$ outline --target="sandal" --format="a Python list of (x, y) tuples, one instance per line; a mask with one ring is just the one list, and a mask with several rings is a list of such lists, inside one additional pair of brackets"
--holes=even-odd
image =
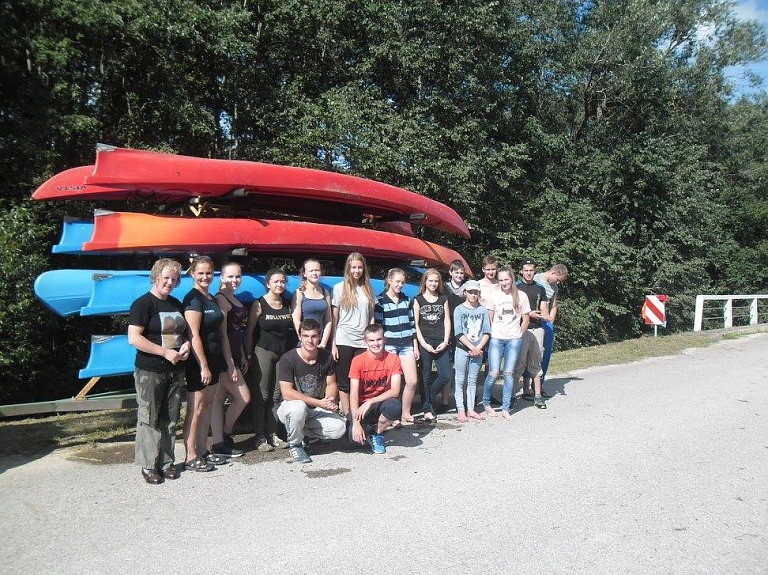
[(485, 406), (484, 410), (488, 417), (497, 417), (498, 415), (495, 410), (494, 410), (489, 406)]
[(436, 423), (437, 421), (437, 417), (429, 411), (428, 411), (426, 412), (425, 412), (423, 417), (425, 422), (432, 424)]
[(391, 426), (393, 430), (394, 429), (399, 429), (403, 427), (403, 426), (400, 420), (394, 420)]
[(209, 464), (216, 465), (223, 465), (229, 462), (228, 458), (208, 451), (202, 456)]
[(197, 456), (192, 460), (185, 462), (184, 466), (186, 470), (194, 471), (199, 472), (208, 472), (213, 470), (214, 466), (209, 463), (201, 456)]
[(481, 414), (478, 413), (473, 409), (469, 410), (468, 410), (467, 414), (469, 418), (474, 419), (480, 421), (484, 420), (486, 418)]

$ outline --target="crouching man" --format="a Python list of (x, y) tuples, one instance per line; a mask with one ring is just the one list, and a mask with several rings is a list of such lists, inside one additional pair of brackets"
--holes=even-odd
[(286, 426), (290, 454), (297, 463), (308, 463), (312, 461), (306, 450), (310, 440), (328, 440), (341, 438), (346, 432), (346, 420), (336, 413), (338, 402), (338, 392), (335, 369), (335, 363), (329, 351), (319, 348), (321, 326), (315, 319), (304, 319), (299, 326), (300, 347), (287, 352), (281, 357), (278, 368), (280, 387), (283, 399), (277, 412), (278, 419)]
[(385, 342), (383, 326), (377, 324), (367, 325), (364, 331), (364, 340), (367, 348), (365, 352), (355, 357), (350, 365), (350, 427), (351, 441), (361, 444), (368, 442), (374, 454), (382, 454), (386, 452), (384, 433), (392, 424), (401, 417), (402, 405), (399, 399), (402, 381), (402, 370), (399, 357), (386, 351), (384, 346)]

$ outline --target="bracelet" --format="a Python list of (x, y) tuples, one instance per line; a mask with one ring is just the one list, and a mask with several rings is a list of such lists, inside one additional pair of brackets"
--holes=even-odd
[(246, 354), (246, 359), (248, 360), (252, 359), (253, 355), (252, 354), (248, 354), (247, 356)]

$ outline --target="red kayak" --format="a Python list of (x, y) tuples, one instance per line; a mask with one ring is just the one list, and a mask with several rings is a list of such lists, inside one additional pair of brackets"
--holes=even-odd
[(453, 259), (462, 261), (469, 272), (469, 267), (463, 257), (453, 250), (421, 239), (375, 230), (328, 224), (282, 220), (259, 220), (235, 218), (195, 218), (119, 212), (97, 212), (91, 239), (82, 244), (82, 252), (132, 253), (137, 252), (160, 253), (219, 253), (241, 248), (264, 254), (342, 255), (358, 251), (368, 257), (402, 260), (424, 260), (429, 267), (448, 268)]
[(84, 166), (64, 171), (46, 181), (32, 196), (35, 200), (53, 200), (64, 199), (109, 201), (123, 200), (171, 203), (197, 198), (202, 202), (224, 202), (234, 211), (260, 210), (277, 213), (287, 213), (340, 222), (361, 222), (371, 215), (375, 220), (413, 222), (469, 238), (469, 231), (463, 219), (450, 207), (411, 191), (360, 177), (319, 170), (235, 160), (219, 160), (118, 148), (99, 145), (95, 166)]

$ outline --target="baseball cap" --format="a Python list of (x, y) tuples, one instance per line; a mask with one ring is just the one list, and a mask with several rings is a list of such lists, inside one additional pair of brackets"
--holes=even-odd
[(524, 265), (532, 265), (537, 266), (537, 264), (535, 260), (531, 258), (525, 258), (521, 261), (520, 266), (521, 269)]
[(463, 285), (464, 291), (468, 291), (471, 290), (480, 291), (481, 287), (478, 281), (474, 280), (469, 280)]

